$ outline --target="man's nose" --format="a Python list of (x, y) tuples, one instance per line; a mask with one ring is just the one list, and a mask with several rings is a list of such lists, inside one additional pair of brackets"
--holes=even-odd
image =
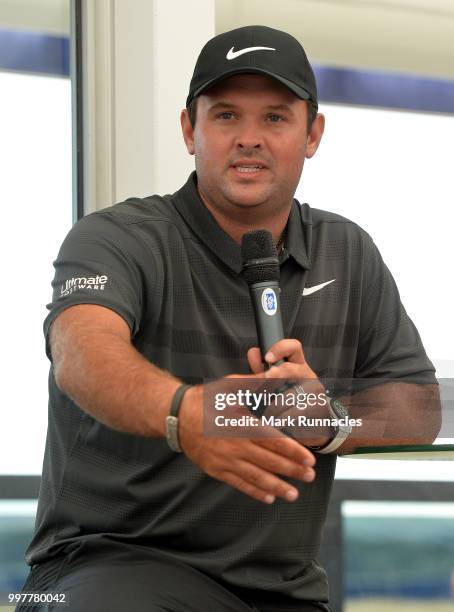
[(263, 144), (263, 136), (262, 131), (258, 125), (251, 122), (245, 123), (239, 127), (236, 142), (237, 147), (241, 149), (254, 149), (261, 148)]

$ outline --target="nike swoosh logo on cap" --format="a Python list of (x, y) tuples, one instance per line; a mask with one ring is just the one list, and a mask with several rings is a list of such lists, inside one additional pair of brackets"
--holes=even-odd
[(247, 53), (260, 50), (267, 50), (276, 51), (276, 49), (275, 48), (271, 48), (258, 46), (259, 47), (251, 47), (242, 49), (238, 51), (234, 51), (234, 47), (231, 48), (228, 52), (226, 56), (227, 61), (228, 60), (232, 60), (246, 53)]
[(335, 281), (337, 279), (333, 279), (329, 281), (327, 281), (316, 286), (304, 288), (302, 296), (307, 296), (312, 294), (318, 291)]

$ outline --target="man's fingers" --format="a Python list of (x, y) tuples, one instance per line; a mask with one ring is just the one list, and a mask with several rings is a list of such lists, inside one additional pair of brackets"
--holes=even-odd
[(235, 463), (236, 472), (230, 471), (227, 473), (238, 476), (238, 482), (242, 488), (237, 487), (244, 491), (245, 487), (249, 490), (256, 493), (252, 496), (259, 495), (260, 500), (266, 502), (266, 496), (279, 497), (290, 502), (294, 501), (298, 498), (299, 492), (294, 486), (261, 468), (245, 461)]
[(315, 465), (316, 461), (314, 454), (306, 447), (286, 436), (282, 434), (282, 436), (257, 438), (253, 441), (259, 445), (266, 448), (279, 455), (286, 457), (298, 464), (308, 467), (312, 467)]
[(294, 363), (305, 364), (306, 362), (301, 342), (295, 339), (283, 339), (274, 344), (265, 355), (264, 358), (270, 365), (284, 358)]
[(313, 481), (315, 474), (313, 469), (305, 464), (286, 457), (256, 444), (252, 448), (248, 456), (248, 460), (252, 463), (259, 466), (268, 472), (274, 474), (278, 474), (307, 482)]
[[(314, 481), (315, 473), (313, 467), (315, 460), (310, 452), (294, 441), (287, 439), (290, 444), (282, 444), (275, 451), (262, 444), (263, 440), (231, 440), (219, 441), (217, 445), (210, 450), (210, 464), (204, 467), (205, 471), (213, 477), (225, 482), (246, 494), (265, 503), (272, 503), (270, 496), (274, 498), (279, 497), (289, 502), (295, 501), (299, 495), (298, 490), (294, 485), (279, 477), (283, 476), (307, 483)], [(288, 456), (282, 453), (282, 446)], [(293, 444), (298, 448), (293, 450)]]
[(248, 350), (247, 354), (247, 358), (249, 363), (250, 368), (253, 373), (257, 373), (264, 372), (264, 368), (261, 353), (259, 347), (253, 347)]
[(221, 480), (227, 484), (247, 495), (257, 500), (271, 505), (275, 500), (275, 495), (263, 490), (244, 479), (236, 473), (226, 471), (222, 473)]

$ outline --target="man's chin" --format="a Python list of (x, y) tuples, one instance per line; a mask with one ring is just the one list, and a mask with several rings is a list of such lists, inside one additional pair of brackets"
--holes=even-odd
[(235, 205), (236, 207), (244, 209), (252, 209), (257, 208), (264, 205), (266, 201), (258, 200), (250, 200), (252, 201), (239, 199), (237, 200), (231, 200), (231, 203)]
[(250, 209), (259, 207), (265, 205), (269, 201), (271, 193), (265, 192), (257, 192), (257, 189), (253, 194), (252, 190), (233, 190), (226, 194), (228, 200), (234, 205), (240, 208), (245, 208)]

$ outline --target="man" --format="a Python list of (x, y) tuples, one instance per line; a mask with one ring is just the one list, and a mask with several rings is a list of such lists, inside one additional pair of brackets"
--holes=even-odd
[[(403, 309), (394, 283), (370, 237), (356, 225), (340, 216), (299, 205), (293, 198), (306, 159), (314, 156), (324, 132), (324, 116), (318, 113), (315, 78), (300, 43), (286, 33), (262, 26), (248, 26), (215, 37), (204, 47), (197, 62), (181, 124), (188, 152), (195, 157), (196, 173), (172, 196), (131, 199), (82, 219), (66, 237), (55, 265), (54, 297), (45, 325), (48, 355), (51, 359), (49, 425), (35, 536), (26, 553), (33, 570), (24, 588), (66, 596), (69, 610), (119, 610), (241, 612), (253, 609), (261, 612), (329, 610), (326, 576), (316, 560), (337, 456), (361, 445), (384, 443), (388, 419), (365, 418), (361, 434), (329, 427), (299, 441), (289, 436), (215, 437), (203, 434), (205, 380), (244, 376), (260, 379), (310, 379), (318, 385), (321, 377), (400, 380), (391, 388), (394, 411), (400, 411), (393, 442), (433, 440), (437, 426), (435, 377), (417, 332)], [(247, 286), (241, 274), (240, 242), (245, 232), (265, 228), (271, 232), (279, 249), (283, 323), (286, 339), (276, 343), (264, 357), (271, 369), (263, 371)], [(364, 389), (350, 404), (351, 414), (368, 416)], [(314, 414), (329, 416), (327, 408), (316, 406)]]

